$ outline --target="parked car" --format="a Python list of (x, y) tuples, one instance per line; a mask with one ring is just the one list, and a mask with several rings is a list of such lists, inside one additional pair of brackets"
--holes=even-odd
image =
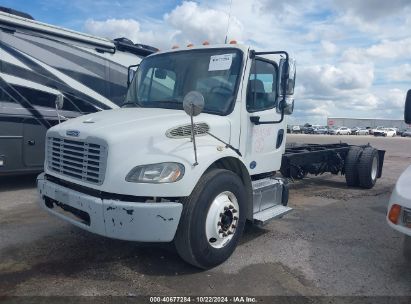
[(331, 129), (329, 133), (329, 134), (338, 135), (350, 135), (351, 133), (351, 129), (350, 129), (346, 127), (339, 127), (335, 129)]
[(401, 136), (404, 137), (411, 137), (411, 129), (406, 129), (406, 130), (402, 132)]
[(301, 127), (298, 125), (294, 125), (291, 130), (291, 133), (302, 133)]
[(312, 133), (317, 134), (328, 134), (328, 128), (321, 126), (320, 127), (314, 128), (314, 132)]
[(370, 130), (365, 128), (361, 128), (357, 131), (356, 135), (368, 135), (370, 134)]
[(381, 136), (388, 137), (392, 137), (396, 136), (396, 130), (393, 128), (382, 128), (384, 129), (376, 130), (374, 132), (374, 136)]
[(384, 126), (379, 126), (373, 129), (370, 129), (370, 134), (374, 134), (374, 132), (379, 131), (385, 128)]
[(305, 126), (307, 127), (303, 127), (302, 132), (305, 134), (314, 134), (314, 128), (311, 126)]
[(351, 129), (351, 135), (358, 135), (358, 131), (362, 128), (359, 127), (355, 127)]

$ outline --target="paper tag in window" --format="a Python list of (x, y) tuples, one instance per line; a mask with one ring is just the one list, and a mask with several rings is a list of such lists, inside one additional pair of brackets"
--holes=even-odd
[(209, 67), (208, 71), (214, 71), (227, 70), (231, 67), (232, 61), (232, 55), (234, 54), (223, 54), (221, 55), (215, 55), (210, 57)]

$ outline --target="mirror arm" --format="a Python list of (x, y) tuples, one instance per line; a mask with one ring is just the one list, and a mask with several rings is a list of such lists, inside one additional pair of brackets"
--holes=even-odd
[(205, 133), (217, 140), (224, 144), (227, 147), (225, 148), (229, 148), (235, 152), (241, 157), (242, 157), (242, 155), (240, 151), (238, 151), (240, 150), (227, 143), (221, 139), (207, 131), (203, 129), (202, 129)]

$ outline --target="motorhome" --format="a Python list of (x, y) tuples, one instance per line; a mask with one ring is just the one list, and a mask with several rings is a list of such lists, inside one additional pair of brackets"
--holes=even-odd
[[(124, 38), (110, 40), (54, 26), (34, 20), (30, 15), (9, 9), (0, 8), (0, 175), (41, 171), (43, 167), (45, 138), (46, 130), (62, 120), (102, 110), (117, 108), (123, 103), (127, 87), (128, 67), (139, 63), (143, 57), (155, 51), (152, 47), (134, 43)], [(58, 114), (55, 107), (55, 100), (58, 95), (62, 101), (62, 108)]]

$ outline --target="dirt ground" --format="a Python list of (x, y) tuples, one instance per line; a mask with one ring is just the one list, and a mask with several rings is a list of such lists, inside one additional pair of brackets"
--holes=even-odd
[(262, 229), (247, 225), (242, 241), (228, 262), (205, 272), (186, 264), (178, 257), (172, 244), (142, 244), (108, 239), (88, 233), (48, 215), (36, 205), (35, 175), (0, 178), (0, 296), (21, 295), (161, 295), (305, 295), (343, 295), (350, 296), (411, 295), (411, 265), (402, 257), (402, 246), (403, 236), (389, 228), (385, 220), (386, 206), (392, 189), (398, 176), (411, 162), (411, 138), (381, 138), (355, 136), (290, 135), (287, 142), (300, 142), (321, 143), (342, 141), (354, 144), (369, 144), (386, 151), (383, 176), (372, 190), (347, 188), (344, 177), (328, 175), (307, 178), (291, 185), (289, 205), (295, 210), (282, 219), (271, 222)]

